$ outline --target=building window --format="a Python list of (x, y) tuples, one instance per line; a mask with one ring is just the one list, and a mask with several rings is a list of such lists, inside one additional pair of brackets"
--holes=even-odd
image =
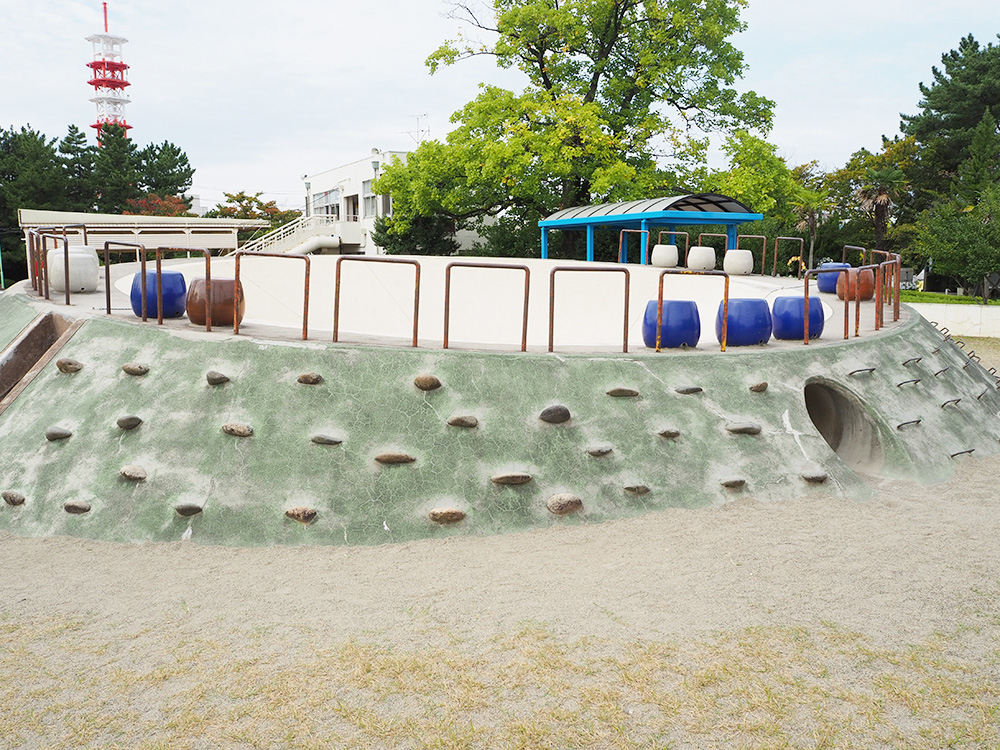
[(323, 215), (332, 216), (339, 220), (340, 208), (340, 191), (335, 189), (313, 195), (312, 209), (314, 215)]
[(372, 180), (365, 180), (362, 185), (364, 218), (377, 216), (377, 197), (372, 191)]

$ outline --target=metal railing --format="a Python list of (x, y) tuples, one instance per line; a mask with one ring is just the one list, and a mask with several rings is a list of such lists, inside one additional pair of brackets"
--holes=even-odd
[(762, 239), (761, 265), (761, 276), (765, 273), (764, 269), (767, 250), (767, 239), (765, 236), (757, 235), (737, 235), (735, 249), (740, 249), (740, 243), (741, 239)]
[(332, 215), (318, 214), (320, 215), (303, 216), (296, 219), (244, 244), (239, 251), (249, 253), (273, 252), (276, 247), (290, 248), (309, 238), (317, 235), (317, 230), (332, 227), (338, 224), (341, 220)]
[(727, 234), (717, 233), (700, 233), (698, 239), (698, 244), (703, 245), (702, 237), (716, 237), (723, 238), (724, 242), (723, 253), (727, 252), (729, 248), (728, 243), (729, 238)]
[(627, 268), (595, 268), (579, 267), (557, 266), (550, 271), (549, 299), (548, 350), (552, 353), (554, 346), (555, 285), (555, 277), (557, 272), (623, 273), (625, 275), (624, 292), (623, 333), (623, 353), (628, 353), (628, 317), (630, 282), (630, 275)]
[[(281, 253), (249, 252), (241, 250), (235, 254), (235, 268), (234, 273), (236, 290), (241, 289), (240, 278), (241, 258), (249, 256), (256, 257), (299, 259), (305, 261), (302, 321), (302, 340), (308, 340), (308, 325), (309, 293), (311, 270), (311, 262), (309, 257), (305, 255), (290, 255)], [(239, 335), (240, 316), (234, 313), (234, 335)]]
[(338, 342), (340, 302), (341, 278), (341, 266), (343, 262), (351, 261), (369, 263), (383, 263), (413, 265), (415, 270), (414, 285), (414, 304), (412, 342), (414, 349), (418, 344), (418, 334), (420, 278), (421, 270), (419, 262), (414, 260), (364, 256), (340, 256), (336, 263), (334, 312), (333, 327), (333, 341)]
[[(793, 241), (799, 243), (799, 255), (798, 278), (802, 279), (804, 264), (802, 261), (802, 255), (804, 251), (804, 242), (803, 238), (795, 237), (782, 237), (778, 236), (775, 240), (774, 248), (773, 252), (772, 277), (777, 276), (776, 266), (778, 255), (778, 250), (780, 241)], [(764, 275), (764, 263), (762, 260), (762, 270), (761, 275)], [(765, 254), (766, 256), (766, 247)]]
[[(809, 345), (809, 283), (810, 277), (826, 273), (833, 273), (844, 274), (844, 340), (849, 339), (849, 318), (850, 298), (848, 294), (850, 287), (849, 276), (851, 271), (856, 272), (855, 287), (855, 337), (860, 337), (861, 272), (865, 270), (871, 270), (876, 273), (880, 266), (874, 265), (867, 265), (856, 268), (828, 268), (808, 269), (804, 276), (804, 344)], [(880, 329), (881, 319), (879, 313), (881, 305), (881, 295), (877, 284), (881, 279), (881, 275), (877, 273), (875, 289), (875, 331)]]
[(522, 328), (521, 351), (525, 353), (527, 346), (527, 335), (529, 302), (530, 268), (525, 265), (504, 264), (464, 261), (456, 261), (446, 264), (445, 271), (444, 315), (443, 338), (443, 349), (449, 349), (451, 271), (453, 267), (523, 270), (525, 275), (524, 280), (524, 294), (522, 320)]
[[(50, 280), (50, 271), (47, 260), (47, 239), (52, 238), (57, 249), (59, 240), (63, 241), (64, 259), (64, 271), (65, 305), (71, 305), (69, 249), (68, 229), (82, 229), (83, 245), (87, 243), (87, 229), (85, 224), (73, 224), (56, 227), (41, 227), (28, 231), (29, 245), (29, 274), (32, 278), (32, 287), (41, 295), (43, 291), (42, 281), (44, 281), (44, 299), (50, 300), (49, 284)], [(42, 278), (38, 278), (39, 273)]]
[(663, 290), (664, 276), (668, 274), (687, 275), (720, 276), (724, 278), (723, 312), (720, 336), (720, 351), (726, 352), (728, 328), (728, 311), (730, 278), (728, 273), (724, 271), (711, 270), (663, 269), (659, 275), (657, 304), (656, 339), (655, 351), (660, 353), (661, 349), (663, 303)]
[[(689, 232), (672, 230), (663, 230), (658, 233), (657, 240), (657, 244), (661, 244), (662, 237), (664, 234), (676, 236), (679, 235), (683, 235), (685, 239), (685, 250), (684, 248), (685, 266), (686, 264), (687, 255), (690, 245), (690, 237)], [(674, 243), (676, 245), (676, 238)]]
[[(111, 303), (110, 258), (111, 253), (135, 252), (140, 261), (141, 269), (141, 287), (142, 321), (147, 321), (146, 303), (147, 299), (146, 272), (146, 248), (142, 244), (112, 241), (104, 242), (103, 255), (105, 271), (106, 312), (109, 316), (112, 312)], [(162, 308), (162, 284), (159, 272), (159, 266), (157, 266), (157, 298), (159, 307)]]
[[(206, 331), (210, 332), (212, 328), (211, 270), (211, 252), (206, 249), (198, 249), (161, 246), (155, 249), (158, 293), (158, 324), (162, 324), (163, 307), (161, 298), (162, 292), (162, 282), (160, 278), (162, 252), (191, 252), (204, 254), (206, 266), (205, 273), (205, 309)], [(234, 320), (238, 315), (240, 296), (240, 287), (234, 283)]]
[(640, 246), (640, 263), (644, 263), (648, 257), (648, 252), (649, 230), (643, 229), (622, 229), (619, 234), (618, 259), (618, 263), (627, 263), (627, 246), (623, 254), (624, 239), (627, 233), (636, 233), (645, 235), (645, 243)]

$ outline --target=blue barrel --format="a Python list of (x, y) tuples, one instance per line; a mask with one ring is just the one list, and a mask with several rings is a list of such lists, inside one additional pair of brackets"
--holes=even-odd
[[(771, 337), (772, 327), (771, 313), (766, 300), (757, 298), (730, 298), (728, 302), (727, 346), (744, 346), (766, 344)], [(716, 339), (722, 342), (723, 302), (720, 302), (716, 322)]]
[[(174, 318), (183, 316), (185, 311), (187, 291), (185, 279), (181, 272), (168, 270), (162, 270), (161, 274), (162, 284), (163, 318)], [(156, 270), (146, 270), (146, 317), (158, 317), (156, 278)], [(130, 296), (132, 310), (136, 316), (142, 317), (142, 292), (141, 287), (142, 271), (134, 273)]]
[[(781, 296), (774, 299), (772, 311), (773, 334), (776, 339), (783, 340), (802, 340), (804, 336), (805, 300), (804, 296)], [(818, 338), (824, 329), (825, 319), (822, 302), (818, 299), (811, 297), (809, 308), (809, 339)]]
[[(661, 348), (695, 347), (700, 339), (701, 329), (700, 318), (696, 303), (689, 300), (663, 300), (661, 328)], [(643, 340), (646, 347), (656, 349), (657, 300), (650, 300), (645, 309), (642, 328)]]
[[(837, 281), (840, 275), (837, 273), (824, 273), (818, 274), (817, 282), (819, 291), (825, 293), (836, 293)], [(833, 262), (828, 262), (820, 265), (820, 269), (833, 268), (851, 268), (851, 263)], [(812, 325), (812, 320), (809, 324)]]

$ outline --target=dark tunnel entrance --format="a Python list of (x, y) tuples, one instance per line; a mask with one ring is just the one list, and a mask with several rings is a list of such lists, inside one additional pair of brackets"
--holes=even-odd
[(883, 453), (878, 434), (878, 430), (860, 399), (832, 381), (817, 379), (807, 383), (804, 389), (805, 404), (811, 420), (829, 445), (847, 465), (856, 471), (870, 473), (877, 473), (883, 464)]

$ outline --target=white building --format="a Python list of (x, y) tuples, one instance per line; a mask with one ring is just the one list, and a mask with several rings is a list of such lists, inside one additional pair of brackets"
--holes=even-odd
[(336, 234), (341, 240), (340, 253), (380, 254), (381, 250), (375, 246), (371, 239), (377, 217), (391, 215), (392, 206), (391, 197), (387, 195), (376, 195), (372, 190), (372, 183), (380, 174), (383, 167), (395, 158), (406, 161), (407, 152), (373, 150), (369, 156), (336, 168), (303, 177), (305, 192), (305, 219), (313, 218), (336, 225)]

